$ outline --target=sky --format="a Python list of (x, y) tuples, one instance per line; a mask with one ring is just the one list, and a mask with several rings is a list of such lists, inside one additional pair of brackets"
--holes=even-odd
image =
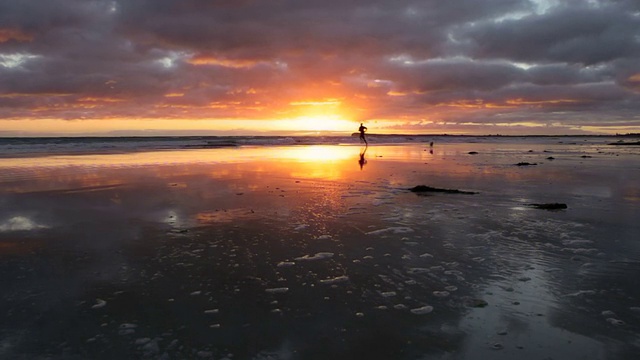
[(372, 133), (477, 134), (596, 134), (640, 132), (640, 1), (636, 0), (303, 0), (0, 0), (0, 136), (101, 135), (243, 135), (332, 132), (351, 133), (364, 121)]

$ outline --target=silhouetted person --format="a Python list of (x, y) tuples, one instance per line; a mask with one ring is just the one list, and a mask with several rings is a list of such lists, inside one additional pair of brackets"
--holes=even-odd
[(368, 147), (367, 145), (361, 153), (360, 153), (359, 157), (360, 157), (358, 162), (360, 166), (361, 171), (362, 170), (364, 165), (368, 162), (367, 161), (365, 158), (365, 154)]
[(364, 126), (362, 122), (358, 130), (360, 133), (360, 139), (364, 141), (364, 143), (368, 145), (368, 143), (365, 137), (365, 132), (367, 131), (367, 127)]

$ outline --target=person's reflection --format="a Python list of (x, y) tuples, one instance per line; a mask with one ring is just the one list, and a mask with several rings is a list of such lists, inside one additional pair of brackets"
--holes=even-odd
[(368, 146), (367, 144), (364, 149), (360, 152), (359, 156), (359, 160), (358, 162), (360, 166), (361, 171), (367, 162), (367, 161), (365, 158), (365, 154), (367, 150)]

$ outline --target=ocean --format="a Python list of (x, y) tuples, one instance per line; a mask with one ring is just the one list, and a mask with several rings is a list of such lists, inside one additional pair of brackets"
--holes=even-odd
[[(361, 144), (358, 136), (343, 136), (178, 136), (128, 137), (0, 137), (0, 157), (26, 156), (31, 155), (84, 154), (187, 149), (199, 149), (229, 147), (306, 145), (348, 145)], [(472, 136), (450, 135), (383, 135), (371, 134), (367, 136), (372, 146), (379, 145), (401, 144), (458, 143), (540, 143), (573, 145), (606, 144), (621, 141), (631, 141), (640, 137), (620, 136)]]

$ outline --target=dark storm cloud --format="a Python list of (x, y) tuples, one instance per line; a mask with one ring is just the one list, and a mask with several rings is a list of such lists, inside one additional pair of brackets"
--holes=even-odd
[(637, 57), (640, 53), (640, 45), (638, 39), (640, 27), (640, 17), (618, 5), (599, 7), (584, 5), (589, 2), (566, 2), (570, 4), (577, 3), (576, 6), (565, 5), (549, 13), (519, 19), (467, 25), (458, 36), (469, 39), (472, 44), (470, 54), (482, 58), (502, 57), (507, 59), (525, 62), (559, 62), (589, 65), (610, 61), (620, 58)]
[(575, 127), (585, 118), (590, 126), (613, 124), (640, 125), (640, 4), (636, 1), (575, 1), (561, 2), (514, 0), (404, 1), (368, 1), (220, 0), (216, 1), (170, 0), (92, 1), (80, 0), (7, 0), (0, 2), (0, 118), (55, 117), (68, 119), (133, 117), (238, 118), (271, 118), (292, 115), (292, 102), (336, 99), (362, 119), (411, 119), (428, 131), (430, 121), (474, 122), (478, 123), (543, 121), (548, 117)]

